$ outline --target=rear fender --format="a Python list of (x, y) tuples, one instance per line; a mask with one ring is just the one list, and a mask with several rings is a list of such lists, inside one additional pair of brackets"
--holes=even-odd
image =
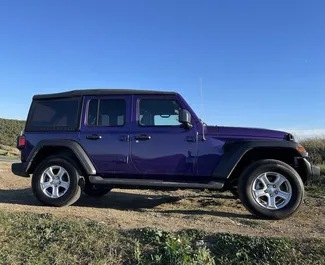
[(71, 140), (52, 139), (50, 140), (43, 140), (38, 143), (32, 150), (28, 157), (26, 162), (27, 162), (26, 172), (30, 173), (31, 175), (31, 167), (34, 160), (37, 155), (43, 148), (50, 147), (62, 147), (67, 148), (72, 151), (76, 158), (80, 163), (85, 171), (88, 175), (94, 175), (96, 174), (96, 170), (92, 162), (89, 157), (86, 153), (84, 149), (82, 148), (78, 142)]

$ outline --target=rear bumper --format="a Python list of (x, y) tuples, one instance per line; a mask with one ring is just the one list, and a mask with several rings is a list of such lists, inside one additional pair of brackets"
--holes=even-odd
[(320, 179), (320, 167), (313, 165), (305, 158), (302, 159), (302, 160), (304, 164), (306, 171), (306, 179), (308, 184), (316, 181)]
[(26, 163), (13, 163), (11, 166), (11, 170), (13, 174), (21, 177), (30, 177), (30, 176), (26, 171), (26, 167), (27, 167)]

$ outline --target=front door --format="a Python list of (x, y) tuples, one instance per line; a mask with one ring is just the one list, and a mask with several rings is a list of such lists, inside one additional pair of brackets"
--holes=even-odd
[(133, 96), (133, 112), (135, 116), (135, 120), (132, 124), (131, 145), (131, 156), (132, 162), (140, 174), (149, 177), (156, 178), (158, 177), (176, 179), (175, 176), (181, 176), (181, 180), (187, 175), (191, 180), (196, 174), (196, 159), (197, 153), (196, 130), (195, 126), (189, 130), (178, 122), (178, 111), (183, 107), (176, 97), (149, 96)]
[(113, 95), (109, 96), (85, 96), (83, 120), (81, 127), (80, 140), (81, 144), (95, 165), (98, 174), (108, 173), (111, 174), (123, 174), (132, 172), (132, 166), (129, 157), (130, 148), (129, 133), (129, 125), (131, 110), (131, 96), (124, 96)]

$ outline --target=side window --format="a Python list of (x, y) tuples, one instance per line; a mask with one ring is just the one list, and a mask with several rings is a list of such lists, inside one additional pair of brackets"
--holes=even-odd
[(139, 105), (139, 124), (143, 126), (178, 126), (181, 124), (178, 120), (178, 114), (180, 109), (180, 105), (178, 104), (176, 100), (170, 99), (141, 99)]
[(80, 98), (64, 98), (62, 99), (54, 99), (34, 100), (32, 104), (30, 114), (27, 123), (26, 127), (27, 131), (44, 131), (67, 130), (76, 130), (78, 126), (79, 117), (80, 109)]
[(126, 103), (124, 99), (91, 99), (88, 106), (87, 125), (92, 126), (122, 126), (125, 124), (126, 108)]

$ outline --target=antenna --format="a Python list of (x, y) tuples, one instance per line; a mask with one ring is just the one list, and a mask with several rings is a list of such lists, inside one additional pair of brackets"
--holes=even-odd
[(205, 128), (204, 123), (202, 119), (203, 119), (203, 92), (202, 77), (200, 79), (200, 99), (201, 103), (200, 101), (201, 105), (200, 103), (201, 107), (200, 105), (201, 111), (200, 109), (201, 114), (202, 132), (202, 140), (204, 141), (206, 140), (205, 135)]
[(203, 91), (202, 80), (202, 76), (200, 79), (200, 107), (201, 117), (203, 121)]

